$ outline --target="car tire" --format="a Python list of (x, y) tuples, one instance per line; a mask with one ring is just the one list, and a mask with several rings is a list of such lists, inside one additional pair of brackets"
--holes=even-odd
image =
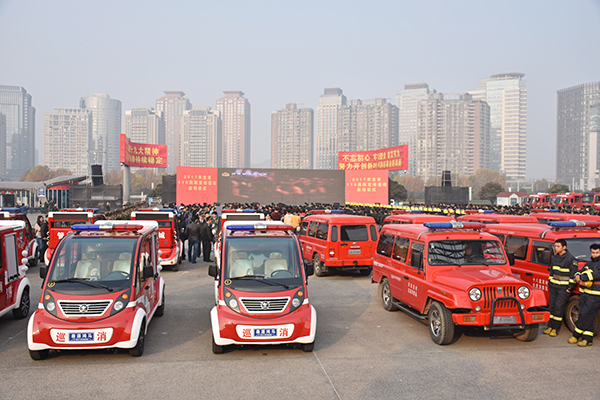
[(164, 315), (165, 307), (165, 298), (164, 287), (163, 289), (163, 293), (161, 303), (159, 307), (157, 309), (155, 313), (156, 316), (160, 317)]
[(37, 256), (33, 258), (28, 261), (28, 265), (31, 267), (33, 267), (37, 266), (38, 262), (38, 258)]
[(429, 327), (431, 339), (438, 345), (446, 345), (452, 343), (455, 338), (456, 327), (452, 319), (452, 314), (444, 305), (436, 301), (431, 304), (428, 314)]
[(214, 336), (211, 336), (212, 340), (212, 352), (215, 354), (221, 354), (224, 352), (225, 348), (225, 346), (221, 346), (216, 344), (214, 338)]
[[(574, 331), (576, 324), (579, 317), (579, 295), (574, 295), (570, 297), (565, 309), (564, 323), (568, 329), (572, 332)], [(597, 336), (600, 332), (600, 312), (595, 316), (593, 328), (594, 336)]]
[(13, 317), (17, 319), (21, 319), (25, 318), (29, 315), (30, 307), (30, 303), (29, 288), (25, 288), (22, 293), (19, 303), (19, 307), (13, 310)]
[(37, 361), (46, 359), (47, 358), (49, 354), (49, 350), (47, 349), (45, 350), (41, 350), (37, 351), (29, 350), (29, 354), (32, 359)]
[(303, 352), (312, 352), (314, 349), (314, 340), (312, 343), (304, 344), (302, 344), (302, 348), (301, 346)]
[(316, 276), (321, 277), (327, 275), (327, 270), (326, 266), (322, 263), (317, 253), (315, 253), (313, 257), (313, 262), (315, 274)]
[(134, 347), (129, 350), (129, 354), (133, 357), (141, 357), (144, 351), (145, 333), (145, 322), (142, 322), (141, 327), (140, 325), (140, 330), (137, 341), (135, 347)]
[(533, 324), (529, 325), (526, 325), (524, 329), (516, 330), (512, 329), (513, 336), (517, 339), (521, 341), (528, 342), (536, 340), (539, 334), (539, 324)]
[(382, 287), (381, 291), (382, 303), (385, 310), (389, 311), (393, 311), (397, 310), (397, 307), (391, 302), (393, 301), (393, 297), (391, 293), (389, 282), (387, 278), (383, 278), (382, 281)]

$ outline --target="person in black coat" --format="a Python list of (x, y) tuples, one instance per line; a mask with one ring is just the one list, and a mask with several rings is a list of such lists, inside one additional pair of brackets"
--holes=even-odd
[(214, 238), (212, 232), (212, 227), (211, 225), (212, 221), (212, 217), (206, 216), (205, 222), (202, 226), (200, 237), (202, 242), (203, 256), (203, 261), (207, 262), (211, 262), (210, 255), (212, 242), (214, 242)]

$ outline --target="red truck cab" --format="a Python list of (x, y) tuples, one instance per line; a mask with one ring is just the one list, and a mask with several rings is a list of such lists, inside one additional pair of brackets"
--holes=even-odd
[(382, 300), (384, 308), (389, 311), (400, 309), (417, 318), (428, 321), (431, 339), (438, 345), (450, 344), (458, 338), (460, 331), (456, 329), (456, 325), (482, 327), (486, 330), (510, 329), (519, 340), (529, 341), (537, 339), (539, 324), (549, 321), (549, 313), (541, 308), (546, 305), (543, 292), (512, 275), (507, 255), (496, 237), (480, 230), (486, 225), (479, 223), (444, 222), (419, 225), (386, 225), (382, 228), (374, 261), (372, 282), (378, 283), (378, 293)]
[(27, 265), (27, 258), (23, 255), (23, 250), (19, 245), (19, 236), (23, 237), (23, 232), (26, 228), (24, 221), (11, 220), (13, 221), (0, 221), (0, 317), (12, 310), (14, 318), (21, 319), (28, 316), (30, 308), (30, 280), (26, 277)]
[(42, 292), (38, 307), (28, 322), (27, 335), (29, 354), (33, 360), (45, 359), (51, 349), (63, 350), (121, 348), (128, 349), (132, 356), (142, 356), (148, 326), (153, 317), (163, 315), (165, 306), (164, 281), (160, 274), (161, 267), (158, 263), (158, 224), (154, 221), (99, 221), (94, 224), (75, 225), (70, 228), (76, 233), (65, 236), (54, 251), (48, 267), (40, 267), (40, 275), (43, 279)]
[(469, 222), (477, 222), (485, 224), (537, 224), (538, 220), (534, 216), (526, 215), (497, 214), (493, 213), (468, 213), (470, 214), (463, 215), (457, 218), (458, 221)]
[(212, 349), (215, 354), (222, 353), (227, 345), (243, 345), (298, 344), (307, 352), (313, 350), (316, 332), (316, 309), (310, 304), (307, 290), (308, 276), (312, 274), (312, 263), (303, 262), (299, 240), (292, 231), (292, 226), (277, 222), (267, 221), (263, 222), (231, 221), (223, 225), (220, 265), (209, 265), (209, 275), (215, 278), (215, 294), (216, 306), (211, 310), (212, 342)]
[(600, 221), (600, 216), (596, 215), (583, 214), (563, 213), (556, 210), (553, 211), (549, 210), (532, 210), (530, 216), (536, 218), (539, 224), (545, 225), (551, 221), (570, 221), (574, 220), (579, 221)]
[(178, 266), (181, 262), (183, 257), (183, 243), (180, 238), (179, 232), (180, 232), (177, 216), (177, 210), (166, 208), (160, 209), (155, 208), (151, 209), (140, 209), (131, 213), (131, 220), (135, 221), (140, 220), (144, 220), (157, 221), (158, 225), (159, 253), (159, 261), (162, 266), (170, 266), (173, 271), (178, 271)]
[(38, 262), (38, 247), (35, 238), (35, 233), (27, 215), (21, 213), (20, 208), (0, 208), (0, 220), (11, 220), (22, 221), (25, 225), (25, 229), (18, 232), (17, 238), (18, 242), (19, 250), (20, 255), (24, 249), (28, 252), (26, 256), (29, 266), (36, 266)]
[(367, 276), (371, 273), (373, 262), (373, 254), (376, 248), (378, 236), (376, 223), (373, 217), (345, 214), (340, 211), (316, 210), (311, 212), (302, 221), (298, 235), (302, 245), (303, 255), (305, 259), (313, 261), (316, 276), (324, 276), (335, 270), (357, 270), (360, 274)]
[(48, 214), (48, 233), (49, 237), (47, 249), (44, 255), (45, 264), (48, 265), (52, 254), (58, 243), (65, 235), (73, 233), (74, 232), (70, 229), (71, 225), (88, 223), (92, 224), (97, 221), (105, 219), (104, 215), (100, 213), (98, 208), (80, 209), (64, 209), (60, 211), (50, 212)]
[(392, 211), (392, 215), (385, 217), (382, 225), (391, 224), (421, 224), (427, 222), (446, 222), (453, 221), (454, 217), (446, 215), (435, 215), (427, 214), (420, 212)]

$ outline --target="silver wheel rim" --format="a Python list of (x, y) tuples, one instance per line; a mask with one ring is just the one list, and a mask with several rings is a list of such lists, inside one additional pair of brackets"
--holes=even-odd
[(574, 306), (571, 310), (571, 318), (574, 324), (578, 321), (579, 315), (579, 311), (578, 306)]
[(382, 296), (383, 294), (383, 301), (386, 306), (389, 305), (390, 301), (390, 294), (389, 285), (386, 283), (383, 287)]
[(439, 336), (441, 331), (441, 321), (440, 314), (438, 310), (433, 310), (431, 314), (431, 319), (430, 324), (431, 330), (434, 336)]

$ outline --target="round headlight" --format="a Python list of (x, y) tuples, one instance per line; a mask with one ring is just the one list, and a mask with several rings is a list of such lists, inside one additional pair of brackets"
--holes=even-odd
[(301, 303), (299, 298), (294, 298), (292, 301), (292, 306), (296, 308), (300, 306)]
[(520, 286), (522, 287), (519, 287), (517, 292), (520, 299), (525, 300), (530, 296), (530, 292), (529, 288), (525, 286)]
[(229, 302), (229, 307), (233, 309), (237, 308), (238, 307), (238, 303), (236, 299), (230, 299)]
[(472, 301), (476, 301), (480, 300), (481, 297), (481, 293), (480, 289), (476, 288), (472, 288), (469, 292), (469, 296)]
[(55, 303), (53, 302), (48, 302), (46, 306), (47, 310), (51, 312), (53, 312), (55, 309)]
[(114, 308), (116, 311), (120, 311), (123, 307), (124, 306), (123, 302), (119, 301), (118, 301), (114, 304)]

